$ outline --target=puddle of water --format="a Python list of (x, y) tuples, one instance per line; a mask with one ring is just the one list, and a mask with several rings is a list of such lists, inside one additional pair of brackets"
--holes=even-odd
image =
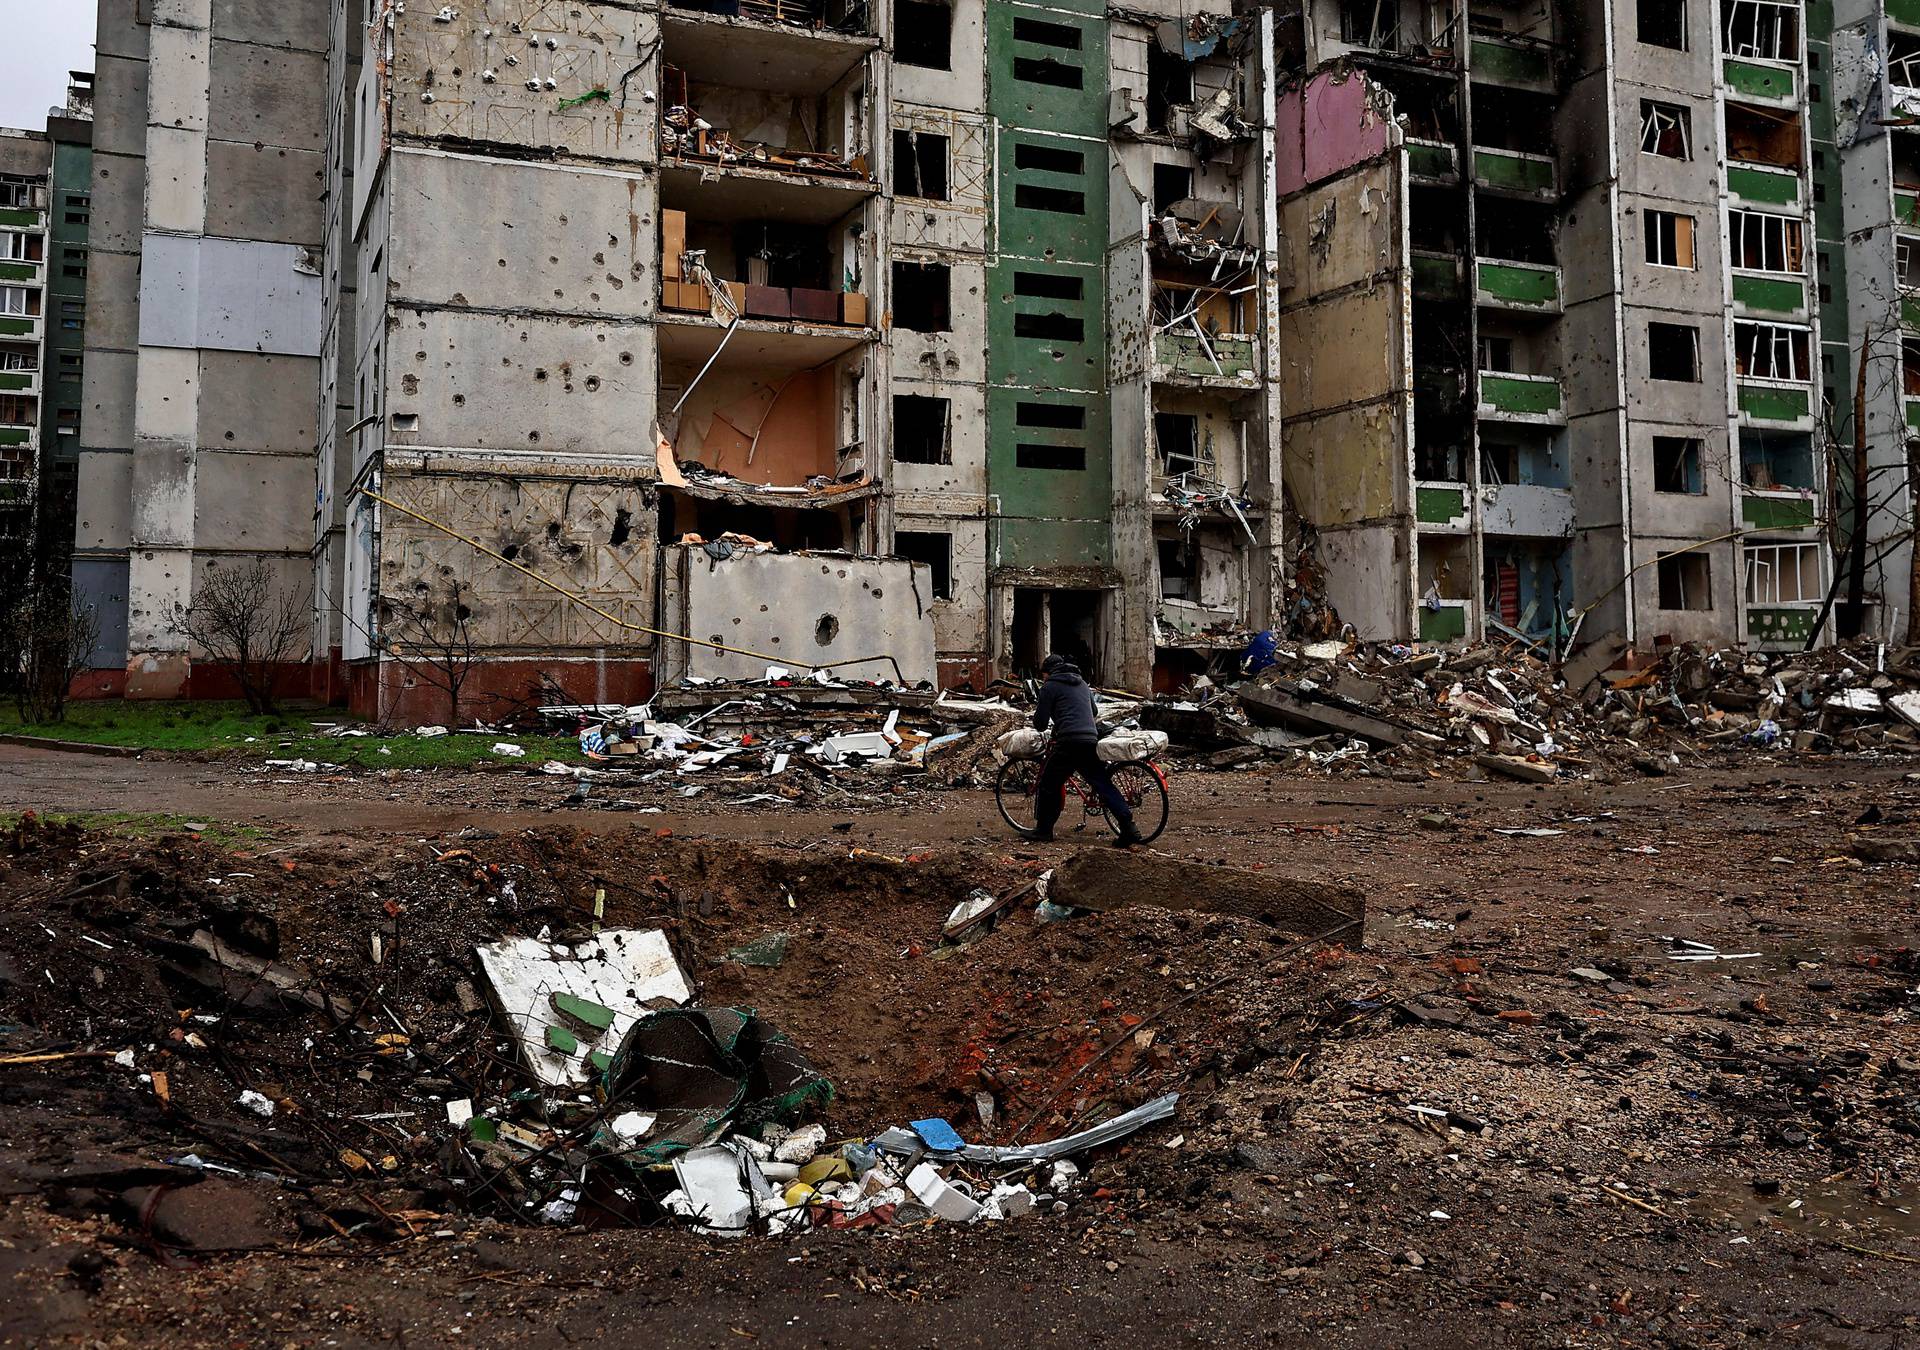
[(1777, 1195), (1763, 1197), (1746, 1184), (1720, 1183), (1706, 1189), (1687, 1203), (1699, 1213), (1710, 1213), (1739, 1222), (1743, 1228), (1761, 1220), (1788, 1232), (1807, 1230), (1829, 1236), (1860, 1236), (1920, 1239), (1920, 1191), (1910, 1188), (1898, 1193), (1871, 1195), (1860, 1185), (1844, 1178), (1836, 1182), (1816, 1182), (1800, 1188), (1786, 1183)]

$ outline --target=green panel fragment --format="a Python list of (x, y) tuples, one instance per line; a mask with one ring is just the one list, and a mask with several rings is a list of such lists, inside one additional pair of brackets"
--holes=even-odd
[(0, 209), (0, 226), (37, 227), (41, 222), (40, 213), (34, 210), (24, 209)]
[(550, 1005), (556, 1013), (574, 1023), (598, 1032), (604, 1032), (611, 1027), (614, 1016), (613, 1011), (601, 1005), (568, 993), (555, 991), (549, 995)]
[(1920, 29), (1920, 0), (1886, 0), (1885, 11), (1888, 19), (1892, 22), (1908, 27)]
[(1764, 642), (1784, 642), (1803, 643), (1811, 632), (1817, 611), (1802, 608), (1766, 607), (1749, 609), (1747, 617), (1748, 635), (1754, 640)]
[(1462, 638), (1466, 635), (1466, 611), (1458, 607), (1445, 607), (1435, 610), (1422, 605), (1420, 609), (1419, 638), (1422, 642), (1445, 642)]
[(561, 1026), (549, 1025), (545, 1032), (545, 1042), (549, 1049), (567, 1055), (576, 1055), (580, 1048), (578, 1039), (572, 1032)]
[(1472, 74), (1475, 79), (1495, 84), (1542, 85), (1552, 82), (1551, 58), (1544, 49), (1518, 46), (1492, 39), (1476, 38), (1471, 45)]
[(477, 1143), (490, 1143), (497, 1142), (498, 1134), (496, 1122), (485, 1117), (475, 1116), (468, 1121), (469, 1136)]
[(1740, 385), (1738, 399), (1740, 409), (1749, 416), (1761, 420), (1787, 422), (1796, 422), (1810, 416), (1810, 398), (1805, 390), (1766, 386)]
[(1528, 192), (1553, 192), (1557, 183), (1556, 167), (1552, 160), (1524, 156), (1499, 150), (1477, 148), (1473, 151), (1475, 179), (1485, 186)]
[(1416, 255), (1412, 259), (1412, 277), (1415, 296), (1425, 299), (1458, 299), (1461, 293), (1459, 264), (1454, 258)]
[(1815, 512), (1813, 499), (1805, 497), (1771, 497), (1747, 495), (1742, 498), (1743, 516), (1749, 527), (1770, 530), (1794, 530), (1811, 528), (1815, 523)]
[(610, 1052), (602, 1051), (594, 1051), (589, 1054), (588, 1061), (596, 1072), (603, 1074), (610, 1070), (613, 1060), (613, 1056)]
[(1465, 488), (1433, 487), (1422, 486), (1416, 489), (1416, 515), (1419, 522), (1425, 524), (1449, 524), (1467, 515)]
[(1737, 91), (1751, 97), (1771, 99), (1793, 99), (1797, 94), (1795, 73), (1790, 68), (1729, 59), (1722, 64), (1725, 81)]
[(1733, 278), (1733, 294), (1736, 302), (1751, 309), (1784, 314), (1796, 314), (1804, 312), (1806, 307), (1805, 283), (1792, 279), (1738, 275)]
[(1727, 172), (1727, 182), (1730, 193), (1750, 202), (1784, 205), (1798, 203), (1800, 194), (1799, 179), (1795, 175), (1739, 166), (1730, 166)]
[(1490, 300), (1512, 304), (1540, 307), (1556, 304), (1559, 298), (1558, 277), (1555, 270), (1482, 261), (1478, 265), (1478, 285), (1481, 295)]
[(1501, 412), (1520, 415), (1547, 415), (1559, 411), (1562, 405), (1561, 387), (1556, 380), (1536, 380), (1485, 373), (1480, 376), (1481, 402)]
[(1415, 176), (1439, 179), (1450, 179), (1457, 175), (1453, 149), (1448, 145), (1416, 142), (1408, 142), (1410, 172)]

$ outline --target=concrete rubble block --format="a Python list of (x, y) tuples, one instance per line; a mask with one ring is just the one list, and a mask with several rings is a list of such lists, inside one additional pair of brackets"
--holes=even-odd
[(1488, 772), (1524, 782), (1539, 783), (1551, 783), (1557, 780), (1559, 773), (1557, 766), (1551, 763), (1504, 755), (1486, 754), (1478, 756), (1476, 762)]
[(1168, 909), (1243, 916), (1301, 936), (1329, 935), (1358, 946), (1364, 932), (1366, 897), (1348, 888), (1269, 873), (1191, 863), (1146, 852), (1088, 851), (1076, 854), (1055, 871), (1047, 895), (1055, 903), (1077, 909), (1109, 911), (1136, 905), (1150, 905)]
[(1238, 691), (1241, 705), (1251, 719), (1263, 725), (1292, 727), (1322, 734), (1337, 733), (1359, 738), (1377, 746), (1398, 746), (1409, 740), (1406, 731), (1381, 719), (1330, 704), (1310, 701), (1282, 683), (1273, 686), (1247, 685)]

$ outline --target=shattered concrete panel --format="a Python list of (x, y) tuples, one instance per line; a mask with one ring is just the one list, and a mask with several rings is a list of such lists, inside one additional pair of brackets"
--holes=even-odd
[(934, 249), (984, 253), (988, 247), (991, 222), (993, 167), (990, 130), (983, 117), (946, 109), (928, 108), (895, 102), (892, 115), (895, 130), (944, 136), (948, 144), (948, 198), (942, 202), (898, 195), (891, 206), (892, 243), (897, 247)]
[(1399, 496), (1405, 468), (1400, 461), (1406, 452), (1407, 434), (1397, 404), (1377, 403), (1289, 419), (1283, 430), (1286, 483), (1302, 516), (1317, 526), (1326, 527), (1382, 519), (1404, 510)]
[[(924, 564), (832, 554), (740, 555), (718, 562), (697, 548), (670, 547), (666, 553), (665, 627), (707, 641), (758, 652), (801, 671), (844, 660), (891, 655), (908, 682), (934, 680), (936, 671), (931, 572)], [(663, 641), (659, 660), (663, 672), (710, 678), (753, 679), (763, 676), (769, 660)], [(893, 678), (892, 665), (875, 662), (846, 669), (845, 676), (856, 679)]]
[(653, 638), (638, 629), (651, 626), (657, 561), (656, 516), (651, 486), (634, 467), (545, 460), (524, 462), (447, 456), (411, 456), (389, 451), (381, 494), (470, 538), (591, 603), (579, 604), (434, 528), (381, 506), (378, 594), (401, 598), (423, 583), (438, 587), (446, 577), (457, 577), (470, 589), (476, 639), (489, 650), (540, 653), (574, 648), (649, 649)]
[(432, 5), (416, 5), (396, 15), (393, 37), (392, 132), (395, 139), (445, 139), (629, 161), (653, 158), (659, 103), (644, 101), (649, 56), (658, 43), (658, 16), (641, 10), (585, 0), (562, 5), (546, 0), (495, 0), (482, 20), (470, 13), (442, 23)]

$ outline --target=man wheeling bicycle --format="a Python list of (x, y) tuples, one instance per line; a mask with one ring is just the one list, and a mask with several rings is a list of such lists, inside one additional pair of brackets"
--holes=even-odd
[(1065, 806), (1066, 786), (1076, 773), (1092, 786), (1119, 829), (1116, 846), (1127, 847), (1142, 843), (1127, 802), (1113, 782), (1111, 768), (1100, 760), (1096, 748), (1100, 737), (1093, 692), (1071, 660), (1057, 653), (1046, 657), (1040, 668), (1046, 680), (1038, 696), (1032, 724), (1037, 731), (1053, 730), (1053, 746), (1043, 766), (1036, 791), (1034, 840), (1053, 841), (1055, 826)]

